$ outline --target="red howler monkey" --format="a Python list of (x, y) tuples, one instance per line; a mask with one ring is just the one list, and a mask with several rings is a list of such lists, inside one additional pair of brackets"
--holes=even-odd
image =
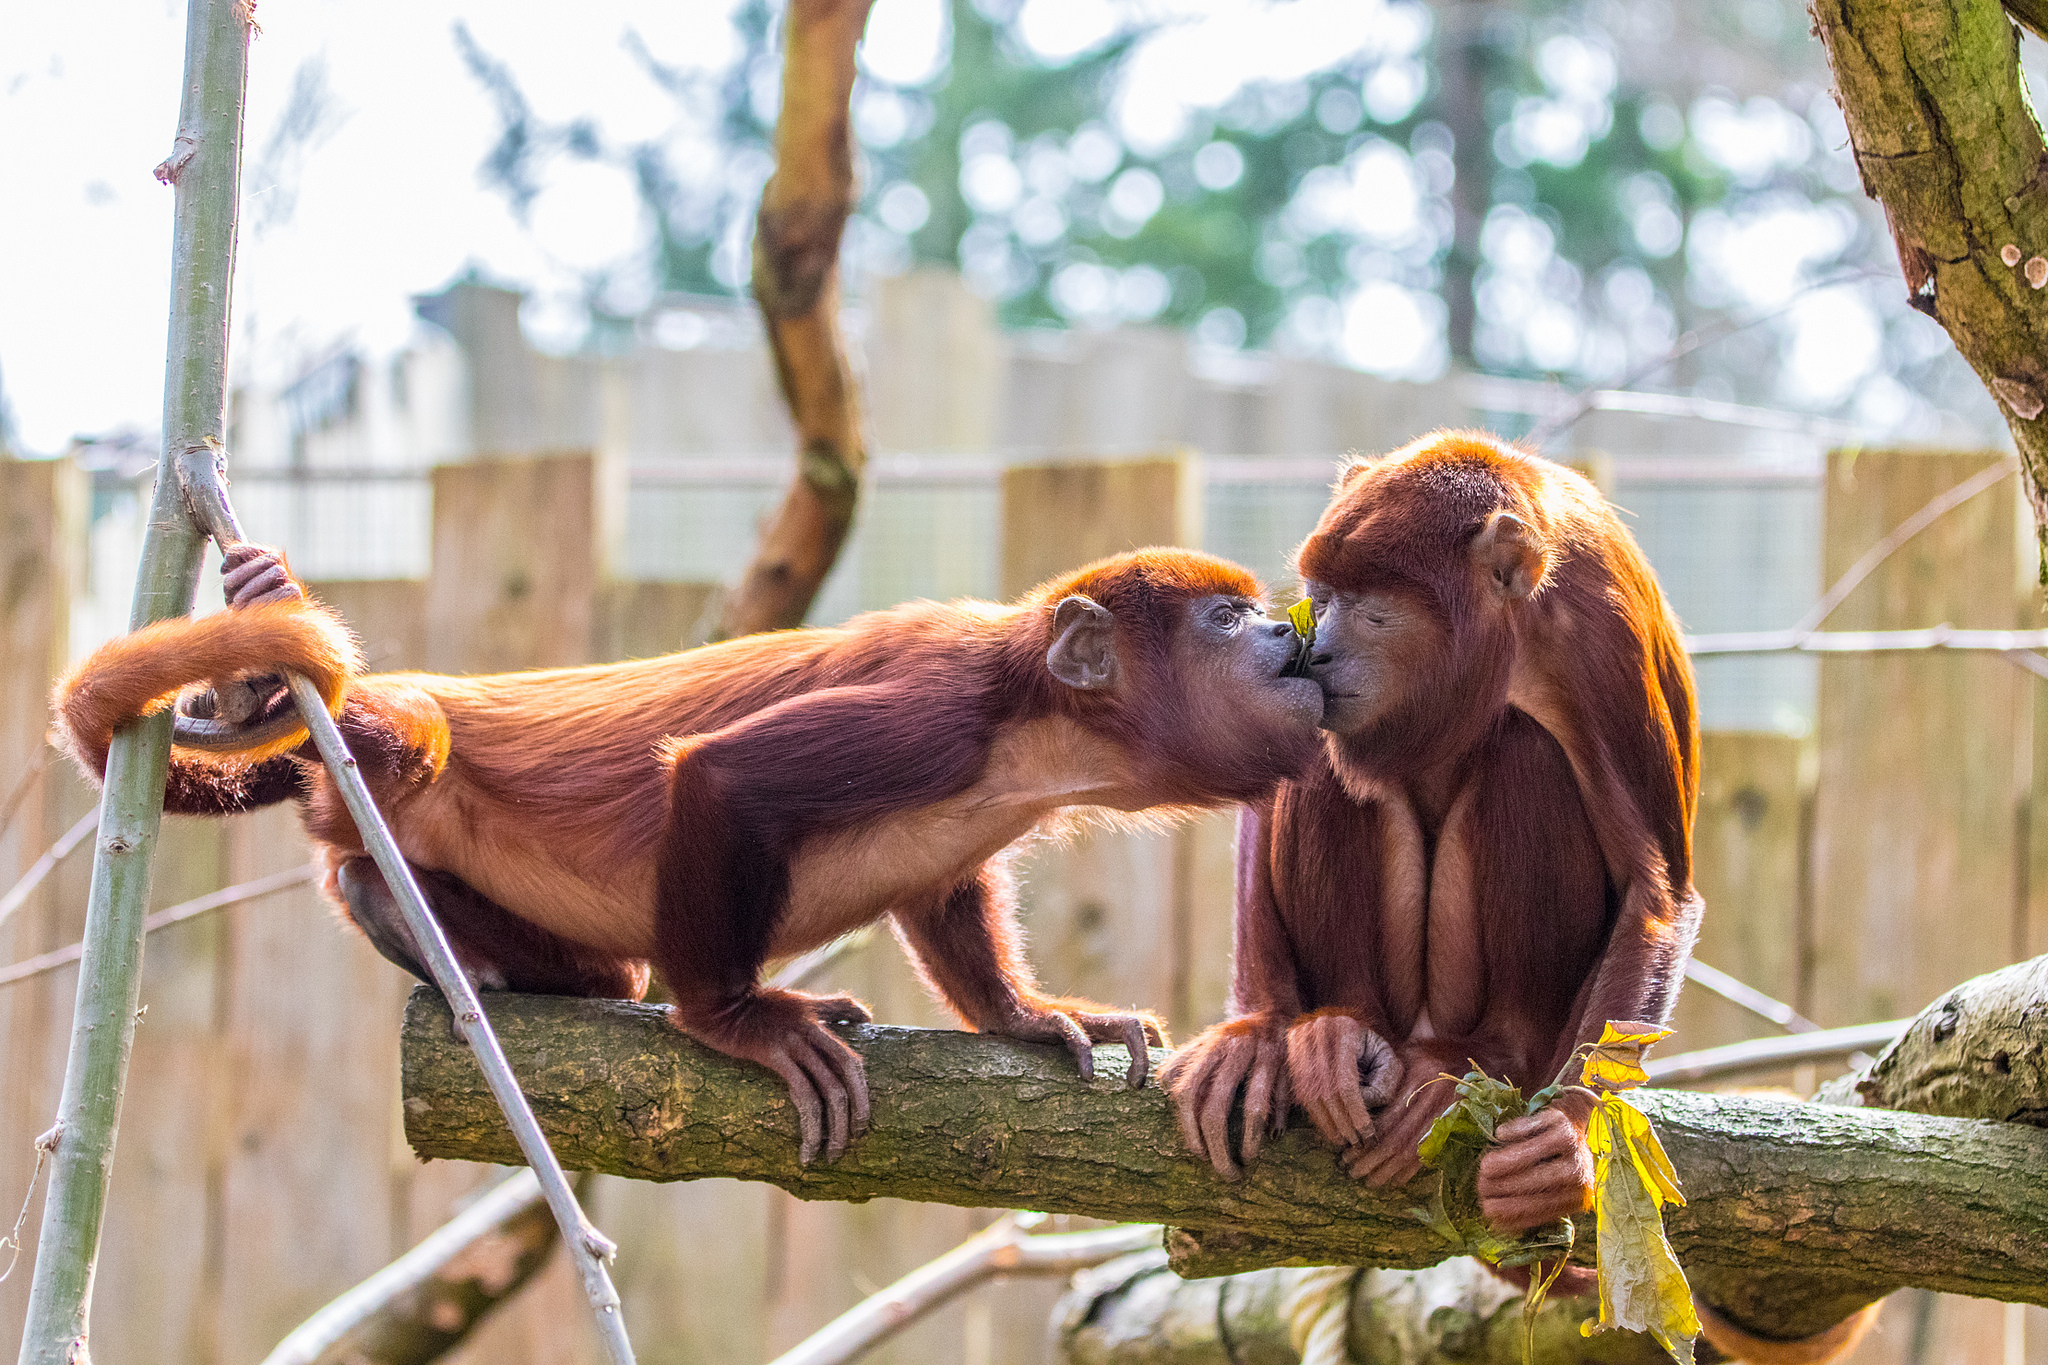
[[(1324, 755), (1306, 774), (1250, 805), (1240, 822), (1233, 1014), (1172, 1058), (1164, 1074), (1192, 1149), (1232, 1176), (1298, 1103), (1356, 1176), (1379, 1186), (1405, 1182), (1419, 1170), (1416, 1143), (1449, 1098), (1444, 1086), (1415, 1091), (1443, 1071), (1462, 1075), (1469, 1059), (1531, 1091), (1548, 1084), (1577, 1045), (1597, 1038), (1606, 1020), (1665, 1020), (1678, 990), (1701, 912), (1689, 869), (1698, 757), (1692, 677), (1676, 623), (1634, 541), (1599, 494), (1580, 476), (1478, 433), (1442, 432), (1347, 472), (1297, 561), (1318, 618), (1310, 673), (1326, 688)], [(1507, 1123), (1481, 1166), (1481, 1208), (1502, 1229), (1522, 1230), (1589, 1207), (1593, 1167), (1582, 1137), (1588, 1110), (1571, 1093), (1541, 1114)], [(1244, 1124), (1234, 1152), (1227, 1123), (1240, 1091)]]
[[(918, 602), (835, 626), (758, 635), (652, 660), (491, 676), (365, 675), (341, 621), (305, 596), (275, 552), (241, 546), (227, 557), (228, 613), (154, 625), (104, 646), (56, 689), (61, 737), (88, 773), (101, 774), (112, 730), (192, 685), (297, 670), (318, 684), (465, 967), (482, 984), (516, 990), (639, 998), (650, 960), (673, 996), (676, 1021), (702, 1043), (771, 1068), (787, 1082), (800, 1116), (803, 1159), (836, 1158), (866, 1127), (867, 1093), (860, 1059), (826, 1024), (868, 1019), (859, 1002), (763, 987), (763, 960), (804, 951), (887, 914), (932, 989), (979, 1031), (1068, 1047), (1087, 1078), (1094, 1040), (1131, 1048), (1130, 1084), (1143, 1084), (1147, 1041), (1165, 1042), (1153, 1018), (1041, 994), (1021, 951), (1005, 849), (1062, 808), (1202, 807), (1260, 797), (1314, 757), (1322, 691), (1296, 668), (1293, 628), (1262, 614), (1260, 584), (1239, 566), (1196, 552), (1156, 548), (1110, 558), (1050, 581), (1015, 604)], [(421, 956), (302, 728), (230, 761), (183, 747), (173, 752), (166, 809), (221, 814), (295, 797), (329, 872), (326, 887), (385, 955), (422, 977)], [(254, 725), (275, 721), (291, 703), (271, 682)]]

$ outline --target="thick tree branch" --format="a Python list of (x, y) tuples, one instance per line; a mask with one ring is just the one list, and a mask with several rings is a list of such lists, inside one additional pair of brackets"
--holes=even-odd
[(764, 187), (754, 243), (753, 286), (798, 438), (798, 469), (782, 503), (768, 523), (739, 587), (725, 599), (718, 638), (800, 625), (851, 527), (866, 455), (858, 391), (839, 329), (838, 257), (844, 226), (856, 200), (849, 108), (857, 48), (873, 0), (791, 0), (786, 12), (781, 111), (775, 133), (776, 169)]
[(1866, 191), (1886, 209), (1913, 304), (1940, 321), (2002, 408), (2023, 458), (2039, 535), (2048, 538), (2048, 272), (2048, 148), (2025, 96), (2019, 65), (2018, 36), (2007, 10), (2038, 31), (2048, 7), (2035, 0), (1853, 0), (1809, 0), (1816, 32), (1824, 41)]
[[(556, 1149), (569, 1166), (655, 1181), (720, 1176), (771, 1181), (804, 1198), (859, 1200), (882, 1195), (976, 1207), (1017, 1207), (1177, 1225), (1175, 1260), (1190, 1272), (1220, 1273), (1285, 1262), (1421, 1267), (1446, 1259), (1445, 1246), (1406, 1213), (1417, 1193), (1377, 1194), (1346, 1179), (1309, 1131), (1297, 1128), (1269, 1149), (1241, 1184), (1226, 1183), (1186, 1154), (1164, 1094), (1121, 1088), (1122, 1062), (1104, 1055), (1094, 1085), (1083, 1085), (1055, 1050), (945, 1032), (869, 1027), (846, 1032), (867, 1060), (875, 1107), (871, 1132), (836, 1166), (798, 1166), (794, 1112), (772, 1075), (691, 1043), (655, 1008), (610, 1002), (493, 995), (489, 1013)], [(1678, 1092), (1641, 1092), (1692, 1200), (1669, 1218), (1670, 1237), (1696, 1285), (1754, 1329), (1790, 1338), (1822, 1330), (1888, 1290), (1906, 1285), (2011, 1300), (2048, 1303), (2048, 1193), (2034, 1177), (2048, 1160), (2048, 1133), (2016, 1125)], [(410, 1003), (402, 1046), (407, 1135), (421, 1156), (516, 1162), (518, 1155), (468, 1054), (452, 1037), (440, 999), (422, 989)]]

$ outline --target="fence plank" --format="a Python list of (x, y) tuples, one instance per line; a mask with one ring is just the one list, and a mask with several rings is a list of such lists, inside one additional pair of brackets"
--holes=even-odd
[[(27, 782), (13, 820), (0, 830), (0, 888), (9, 887), (93, 802), (46, 743), (49, 685), (68, 659), (70, 600), (83, 590), (86, 478), (70, 461), (0, 461), (0, 802)], [(59, 972), (0, 991), (0, 1153), (0, 1236), (10, 1227), (35, 1165), (32, 1141), (54, 1118), (64, 1070), (75, 972)], [(84, 919), (84, 886), (74, 869), (61, 869), (0, 928), (0, 962), (11, 962), (76, 941)], [(32, 1240), (12, 1275), (0, 1287), (0, 1341), (18, 1342), (26, 1308), (36, 1215), (34, 1209), (24, 1231)]]
[[(2034, 705), (2034, 680), (1995, 657), (1824, 656), (1820, 670), (1818, 791), (1815, 818), (1815, 941), (1809, 1012), (1822, 1024), (1839, 1025), (1912, 1014), (1952, 984), (2009, 962), (2019, 902), (2017, 837), (2031, 735), (2023, 713)], [(1871, 630), (1952, 624), (1964, 628), (2013, 628), (2020, 624), (2022, 597), (2017, 485), (2010, 479), (1949, 513), (1895, 554), (1849, 597), (1828, 623), (1833, 629)], [(1900, 521), (2001, 455), (1866, 451), (1831, 455), (1826, 489), (1824, 581), (1831, 583)]]
[(433, 569), (428, 582), (428, 666), (438, 672), (488, 672), (583, 663), (590, 658), (600, 551), (595, 458), (588, 453), (440, 466), (434, 470)]
[[(1954, 983), (2010, 962), (2025, 912), (2020, 835), (2030, 780), (2035, 680), (1995, 657), (1825, 656), (1820, 666), (1818, 779), (1813, 842), (1814, 914), (1810, 976), (1799, 1004), (1821, 1024), (1837, 1025), (1912, 1014)], [(1917, 627), (2008, 628), (2019, 627), (2032, 565), (2023, 559), (2017, 481), (2008, 480), (1950, 512), (1895, 554), (1849, 597), (1827, 624), (1842, 631)], [(2003, 457), (1994, 453), (1867, 451), (1831, 454), (1825, 492), (1824, 582), (1832, 583), (1874, 544), (1930, 500)], [(1982, 1301), (1908, 1292), (1888, 1300), (1876, 1332), (1851, 1356), (1854, 1365), (1999, 1359), (2004, 1341), (2004, 1307)]]
[[(1796, 1003), (1801, 984), (1804, 911), (1801, 892), (1806, 806), (1811, 794), (1812, 743), (1792, 736), (1757, 732), (1708, 732), (1702, 736), (1701, 794), (1694, 835), (1694, 875), (1706, 909), (1696, 957), (1785, 1003)], [(1695, 984), (1681, 993), (1675, 1020), (1676, 1034), (1665, 1050), (1693, 1050), (1771, 1034), (1774, 1026)]]

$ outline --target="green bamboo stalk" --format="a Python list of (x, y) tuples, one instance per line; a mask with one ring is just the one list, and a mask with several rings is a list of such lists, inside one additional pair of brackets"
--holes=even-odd
[[(86, 1342), (99, 1238), (138, 1003), (143, 930), (171, 742), (172, 716), (168, 711), (117, 732), (109, 754), (57, 1139), (19, 1359), (22, 1365), (69, 1365), (90, 1360)], [(165, 457), (160, 463), (130, 620), (131, 629), (192, 611), (205, 540), (185, 505), (174, 461), (185, 452), (224, 448), (226, 370), (250, 14), (244, 0), (189, 0), (182, 107), (172, 154), (155, 173), (175, 189), (173, 276), (163, 420)]]

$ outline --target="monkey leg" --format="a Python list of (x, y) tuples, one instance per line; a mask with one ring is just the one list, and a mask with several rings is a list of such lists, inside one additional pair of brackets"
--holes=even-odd
[[(521, 919), (448, 872), (414, 869), (414, 874), (466, 975), (476, 989), (601, 998), (641, 999), (649, 978), (646, 964), (619, 959), (581, 946)], [(370, 857), (356, 857), (342, 864), (336, 875), (351, 917), (381, 955), (422, 980), (432, 981), (417, 943), (383, 877)]]
[(1155, 1016), (1140, 1012), (1121, 1012), (1087, 1001), (1042, 995), (1023, 956), (1015, 909), (1014, 884), (1006, 869), (991, 862), (933, 906), (896, 914), (893, 923), (928, 986), (977, 1031), (1019, 1040), (1063, 1045), (1070, 1051), (1084, 1080), (1093, 1080), (1093, 1042), (1123, 1043), (1131, 1059), (1125, 1080), (1129, 1089), (1142, 1088), (1149, 1072), (1149, 1044), (1164, 1044), (1165, 1034)]

